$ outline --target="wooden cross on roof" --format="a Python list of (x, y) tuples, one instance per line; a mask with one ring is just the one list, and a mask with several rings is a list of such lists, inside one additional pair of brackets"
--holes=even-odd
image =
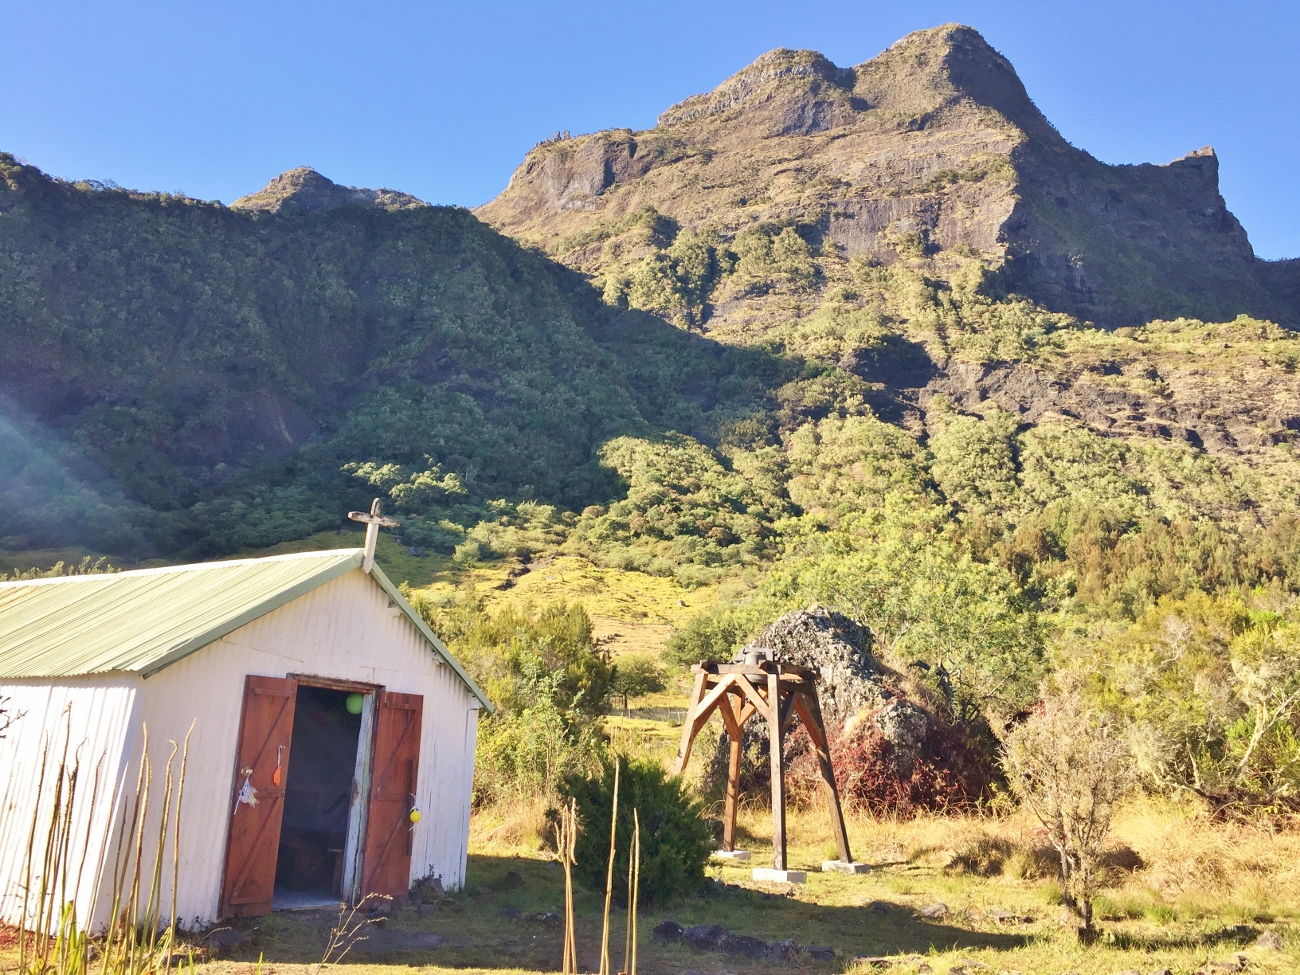
[(375, 498), (372, 503), (370, 513), (353, 511), (348, 513), (349, 519), (367, 524), (362, 567), (364, 572), (370, 572), (373, 565), (378, 535), (379, 527), (398, 527), (398, 522), (394, 519), (382, 515), (382, 507), (380, 498)]

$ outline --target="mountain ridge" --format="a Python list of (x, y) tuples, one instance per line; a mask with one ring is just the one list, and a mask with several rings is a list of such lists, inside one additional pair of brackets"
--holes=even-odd
[[(767, 385), (796, 379), (800, 368), (767, 354), (717, 346), (643, 314), (618, 323), (580, 276), (486, 227), (463, 208), (384, 204), (300, 171), (269, 186), (288, 198), (305, 183), (326, 195), (298, 204), (234, 208), (178, 196), (57, 180), (0, 152), (0, 550), (77, 543), (104, 550), (199, 556), (287, 541), (339, 524), (341, 514), (374, 496), (346, 465), (380, 461), (383, 485), (403, 468), (420, 476), (417, 496), (442, 498), (453, 508), (462, 496), (549, 500), (580, 509), (617, 491), (617, 476), (596, 457), (601, 444), (620, 435), (650, 435), (666, 426), (703, 437), (734, 412), (774, 408)], [(465, 525), (485, 514), (471, 504), (467, 512), (407, 530), (415, 545), (444, 548), (464, 539)]]
[(1219, 195), (1217, 157), (1201, 149), (1164, 165), (1110, 166), (1069, 144), (1038, 110), (1009, 62), (970, 27), (948, 25), (914, 33), (863, 64), (841, 69), (816, 52), (781, 49), (767, 53), (713, 89), (668, 108), (650, 131), (615, 129), (538, 146), (527, 155), (501, 195), (474, 211), (499, 230), (543, 246), (564, 262), (601, 279), (610, 263), (566, 246), (569, 239), (591, 236), (639, 206), (650, 206), (688, 229), (712, 227), (726, 240), (753, 224), (780, 219), (801, 224), (814, 247), (830, 242), (844, 256), (893, 263), (898, 236), (921, 234), (935, 275), (945, 276), (946, 250), (972, 247), (993, 264), (1000, 287), (1109, 329), (1180, 314), (1225, 321), (1242, 312), (1300, 325), (1300, 309), (1293, 301), (1300, 265), (1257, 260), (1244, 230)]

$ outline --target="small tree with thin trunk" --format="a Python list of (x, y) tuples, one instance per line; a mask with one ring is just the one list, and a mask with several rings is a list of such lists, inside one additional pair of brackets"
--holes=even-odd
[(650, 654), (628, 654), (616, 660), (611, 685), (611, 693), (623, 698), (623, 712), (628, 712), (629, 697), (638, 697), (665, 689), (664, 670)]
[(1091, 902), (1104, 879), (1103, 850), (1116, 804), (1130, 789), (1134, 779), (1130, 749), (1114, 722), (1086, 706), (1077, 694), (1048, 695), (1041, 709), (1009, 734), (1004, 744), (1004, 765), (1014, 791), (1041, 822), (1060, 858), (1064, 902), (1081, 920), (1079, 938), (1087, 944), (1096, 938)]

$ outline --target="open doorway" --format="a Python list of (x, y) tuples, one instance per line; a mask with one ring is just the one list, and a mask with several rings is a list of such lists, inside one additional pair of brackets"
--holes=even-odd
[(287, 909), (335, 906), (342, 900), (352, 900), (359, 837), (363, 834), (367, 792), (365, 750), (361, 745), (368, 742), (373, 694), (313, 686), (300, 682), (297, 688), (283, 814), (275, 873), (273, 909)]

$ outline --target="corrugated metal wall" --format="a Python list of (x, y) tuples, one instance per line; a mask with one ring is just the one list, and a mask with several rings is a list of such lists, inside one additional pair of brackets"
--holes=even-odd
[[(180, 875), (177, 914), (185, 926), (203, 925), (216, 920), (228, 822), (231, 814), (233, 768), (245, 675), (281, 676), (296, 673), (379, 684), (393, 691), (423, 695), (424, 707), (417, 803), (423, 814), (413, 842), (412, 879), (438, 874), (449, 887), (464, 881), (478, 704), (453, 671), (438, 659), (408, 619), (389, 604), (388, 596), (358, 569), (241, 628), (145, 681), (141, 692), (143, 721), (149, 727), (151, 759), (155, 767), (155, 791), (171, 748), (169, 741), (181, 742), (193, 721), (181, 820)], [(155, 836), (160, 805), (155, 801), (145, 833)], [(165, 871), (163, 903), (170, 903), (170, 853)]]
[[(36, 810), (36, 786), (47, 741), (53, 763), (67, 738), (74, 754), (80, 745), (82, 779), (74, 816), (70, 862), (84, 865), (76, 898), (79, 918), (93, 915), (96, 928), (106, 923), (113, 896), (111, 851), (121, 848), (123, 824), (134, 801), (143, 729), (147, 727), (153, 778), (145, 824), (144, 877), (152, 872), (152, 851), (160, 828), (167, 762), (193, 725), (181, 808), (177, 915), (186, 928), (216, 921), (227, 830), (231, 811), (233, 766), (245, 675), (283, 676), (296, 673), (379, 684), (393, 691), (423, 695), (424, 709), (417, 803), (424, 815), (413, 836), (412, 880), (435, 874), (450, 888), (464, 883), (478, 704), (451, 669), (439, 661), (409, 620), (389, 604), (388, 596), (358, 569), (239, 629), (149, 679), (119, 674), (45, 681), (6, 682), (0, 689), (14, 712), (23, 713), (0, 750), (0, 919), (13, 924), (20, 918), (27, 851), (34, 815), (38, 824), (33, 873), (39, 875), (50, 806), (49, 790)], [(161, 895), (164, 916), (170, 914), (174, 822), (167, 832)], [(97, 761), (100, 765), (99, 792), (92, 815), (88, 791)], [(113, 829), (102, 883), (98, 876), (111, 814)], [(180, 775), (180, 751), (170, 759), (174, 775)]]
[[(134, 730), (138, 727), (141, 679), (133, 675), (115, 674), (47, 681), (5, 681), (0, 688), (11, 714), (21, 715), (10, 728), (0, 749), (0, 781), (4, 799), (0, 811), (0, 920), (14, 925), (23, 918), (24, 888), (29, 878), (33, 894), (40, 886), (53, 806), (57, 771), (67, 744), (67, 767), (79, 766), (77, 787), (71, 806), (71, 825), (66, 878), (56, 881), (74, 903), (82, 923), (90, 915), (97, 887), (107, 831), (125, 772), (124, 755), (132, 748)], [(27, 871), (29, 842), (32, 846), (30, 876)]]

